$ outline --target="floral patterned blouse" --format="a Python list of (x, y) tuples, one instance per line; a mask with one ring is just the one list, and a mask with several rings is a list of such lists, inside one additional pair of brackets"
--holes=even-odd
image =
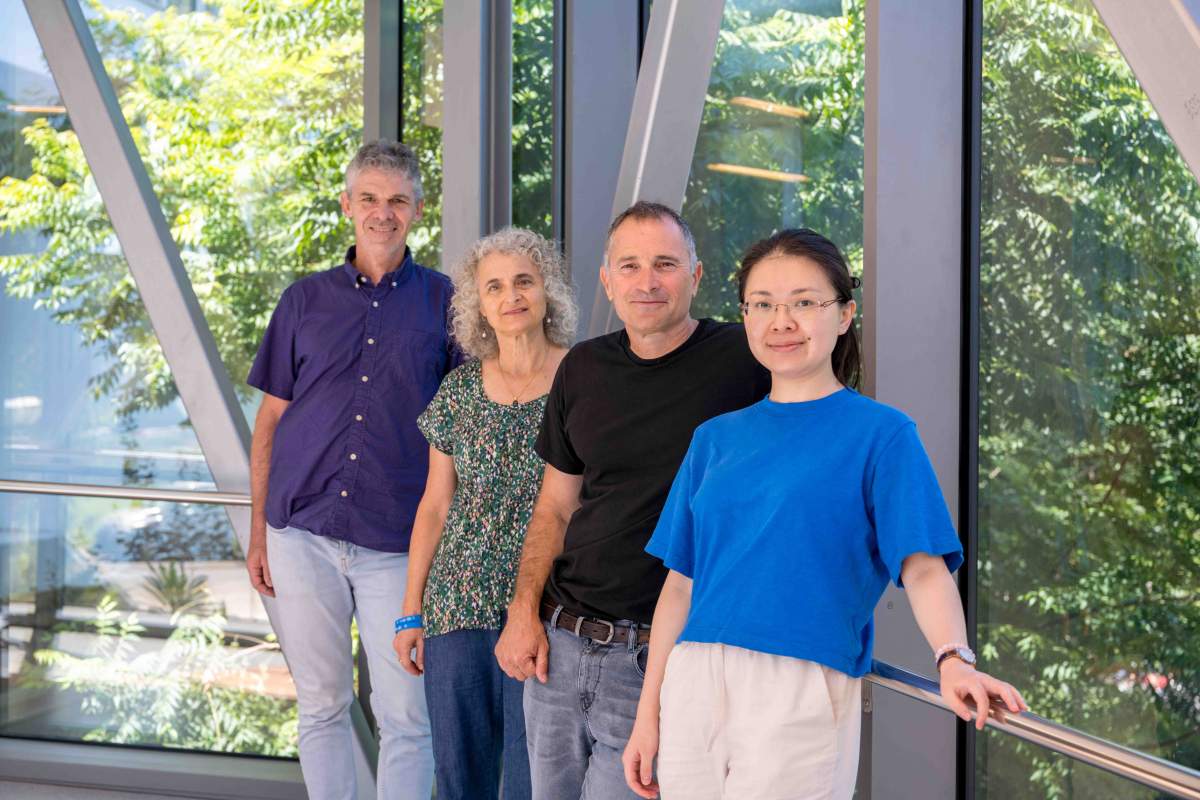
[(544, 464), (533, 448), (544, 415), (546, 395), (522, 404), (505, 405), (490, 400), (484, 393), (481, 362), (471, 360), (448, 374), (432, 401), (416, 422), (431, 446), (453, 457), (458, 482), (427, 582), (423, 601), (424, 635), (433, 636), (464, 629), (500, 629), (503, 612), (512, 596), (526, 529), (540, 485)]

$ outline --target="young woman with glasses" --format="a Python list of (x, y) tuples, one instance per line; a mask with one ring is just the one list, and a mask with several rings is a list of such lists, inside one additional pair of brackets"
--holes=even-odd
[(912, 421), (901, 412), (855, 392), (861, 370), (852, 291), (858, 285), (836, 245), (810, 229), (784, 230), (748, 249), (736, 277), (752, 354), (773, 374), (770, 396), (754, 406), (712, 419), (697, 429), (647, 549), (671, 569), (654, 615), (646, 676), (635, 723), (623, 760), (627, 783), (641, 797), (688, 798), (850, 798), (854, 790), (859, 750), (861, 677), (871, 668), (874, 609), (890, 579), (907, 590), (918, 625), (931, 646), (945, 700), (965, 721), (972, 718), (964, 699), (973, 697), (980, 729), (991, 707), (1019, 712), (1028, 708), (1014, 687), (975, 669), (953, 570), (962, 565), (962, 551), (935, 476)]

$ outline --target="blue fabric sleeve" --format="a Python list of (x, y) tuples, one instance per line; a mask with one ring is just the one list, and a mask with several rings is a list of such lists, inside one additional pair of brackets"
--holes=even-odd
[(962, 549), (934, 471), (917, 433), (915, 424), (909, 422), (900, 429), (885, 446), (879, 455), (875, 466), (871, 489), (872, 512), (879, 553), (893, 582), (902, 589), (901, 570), (904, 559), (915, 553), (926, 553), (944, 558), (948, 569), (952, 572), (958, 569), (963, 561)]
[(278, 398), (290, 401), (297, 376), (297, 367), (295, 355), (296, 330), (298, 321), (290, 291), (285, 290), (270, 320), (247, 379), (248, 384)]
[(694, 438), (677, 473), (653, 534), (645, 548), (646, 552), (661, 559), (666, 567), (689, 578), (693, 578), (695, 562), (695, 529), (692, 504), (698, 478), (695, 466), (697, 447), (697, 442)]

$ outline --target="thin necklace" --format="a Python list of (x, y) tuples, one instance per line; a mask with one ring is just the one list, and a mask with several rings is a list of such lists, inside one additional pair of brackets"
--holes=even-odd
[(500, 365), (498, 356), (496, 365), (507, 390), (513, 395), (511, 406), (515, 408), (520, 404), (518, 402), (520, 397), (529, 387), (536, 378), (540, 375), (548, 354), (544, 353), (540, 364), (535, 368), (531, 377), (519, 392), (513, 393), (507, 377), (503, 369)]

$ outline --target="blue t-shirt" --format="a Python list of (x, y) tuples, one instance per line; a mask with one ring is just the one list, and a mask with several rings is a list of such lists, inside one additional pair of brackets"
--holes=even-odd
[(951, 572), (962, 564), (962, 550), (932, 468), (912, 422), (905, 414), (845, 388), (827, 397), (808, 402), (777, 403), (767, 399), (745, 409), (716, 417), (698, 427), (646, 550), (693, 581), (690, 611), (680, 640), (724, 644), (817, 662), (857, 677), (870, 670), (873, 639), (873, 611), (890, 579), (901, 586), (901, 564), (908, 555), (921, 552), (942, 556)]

